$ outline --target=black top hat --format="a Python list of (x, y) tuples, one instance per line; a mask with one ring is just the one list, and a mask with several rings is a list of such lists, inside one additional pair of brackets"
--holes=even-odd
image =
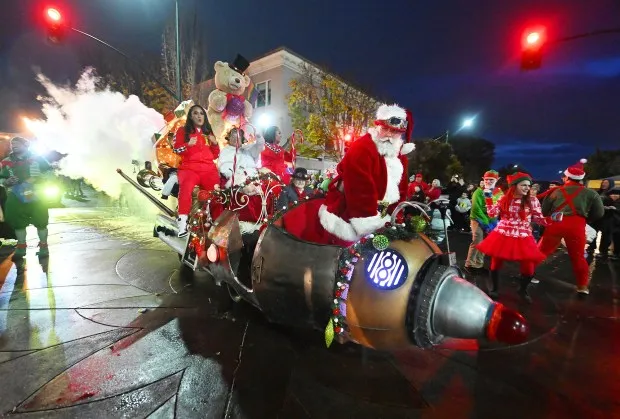
[(229, 67), (243, 75), (245, 71), (246, 71), (250, 64), (247, 60), (247, 59), (242, 56), (238, 54), (237, 55), (233, 63), (229, 63)]
[(310, 177), (307, 172), (307, 169), (303, 168), (296, 168), (292, 176), (293, 179), (305, 180), (309, 180)]

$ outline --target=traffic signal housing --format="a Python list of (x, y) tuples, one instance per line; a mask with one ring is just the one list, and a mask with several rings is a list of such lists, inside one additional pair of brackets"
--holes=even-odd
[(48, 41), (49, 40), (54, 43), (60, 43), (64, 38), (66, 34), (67, 24), (66, 18), (61, 12), (59, 8), (53, 7), (46, 7), (44, 13), (44, 21), (46, 28)]
[(546, 39), (546, 33), (545, 28), (540, 27), (526, 30), (523, 35), (522, 42), (522, 47), (521, 70), (534, 70), (540, 68), (542, 63), (542, 54)]

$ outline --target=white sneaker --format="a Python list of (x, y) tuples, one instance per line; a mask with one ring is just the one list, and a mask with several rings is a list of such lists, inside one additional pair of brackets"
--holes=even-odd
[(188, 234), (187, 227), (187, 222), (188, 216), (186, 215), (181, 215), (177, 218), (178, 236), (179, 237), (184, 237)]
[(589, 294), (589, 289), (586, 285), (585, 287), (577, 287), (576, 290), (577, 293), (587, 295)]
[(533, 284), (538, 284), (540, 281), (538, 279), (534, 278), (532, 278), (530, 282)]

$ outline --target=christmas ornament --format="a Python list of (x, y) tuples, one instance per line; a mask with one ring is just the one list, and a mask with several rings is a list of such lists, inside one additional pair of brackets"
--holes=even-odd
[(413, 232), (418, 232), (416, 233), (422, 232), (426, 229), (428, 225), (426, 221), (423, 217), (418, 215), (411, 218), (410, 223), (410, 227)]
[(373, 247), (377, 250), (381, 251), (387, 249), (389, 245), (389, 239), (384, 235), (378, 235), (373, 238), (372, 243)]
[(326, 327), (325, 332), (325, 342), (328, 349), (331, 345), (334, 339), (334, 327), (332, 319), (330, 319)]

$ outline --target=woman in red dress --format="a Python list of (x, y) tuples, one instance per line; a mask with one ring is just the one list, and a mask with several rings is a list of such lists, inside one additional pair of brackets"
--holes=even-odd
[(283, 149), (280, 145), (282, 135), (280, 130), (277, 126), (273, 126), (267, 129), (266, 129), (263, 136), (265, 140), (265, 148), (261, 154), (261, 160), (262, 168), (266, 168), (276, 174), (284, 184), (288, 184), (290, 181), (290, 175), (287, 171), (287, 166), (285, 162), (292, 162), (293, 158), (292, 154)]
[(530, 303), (531, 299), (527, 292), (527, 288), (533, 278), (535, 266), (545, 259), (545, 255), (539, 250), (532, 233), (531, 222), (533, 221), (541, 225), (548, 225), (553, 221), (560, 221), (562, 214), (554, 213), (550, 218), (542, 215), (540, 203), (536, 197), (529, 194), (532, 182), (530, 175), (525, 173), (517, 173), (507, 177), (509, 188), (506, 194), (494, 204), (492, 198), (492, 191), (485, 189), (484, 194), (488, 217), (499, 217), (500, 221), (495, 229), (477, 246), (478, 250), (491, 257), (489, 296), (496, 299), (498, 295), (499, 271), (505, 261), (519, 262), (521, 275), (519, 290), (519, 295)]
[(220, 149), (206, 116), (205, 110), (200, 105), (195, 105), (190, 108), (185, 126), (178, 129), (176, 133), (173, 148), (174, 152), (180, 155), (182, 160), (178, 168), (179, 191), (178, 198), (178, 216), (177, 221), (179, 238), (187, 235), (187, 221), (192, 203), (192, 196), (194, 188), (198, 186), (203, 190), (213, 190), (220, 180), (217, 167), (214, 162), (219, 156)]

